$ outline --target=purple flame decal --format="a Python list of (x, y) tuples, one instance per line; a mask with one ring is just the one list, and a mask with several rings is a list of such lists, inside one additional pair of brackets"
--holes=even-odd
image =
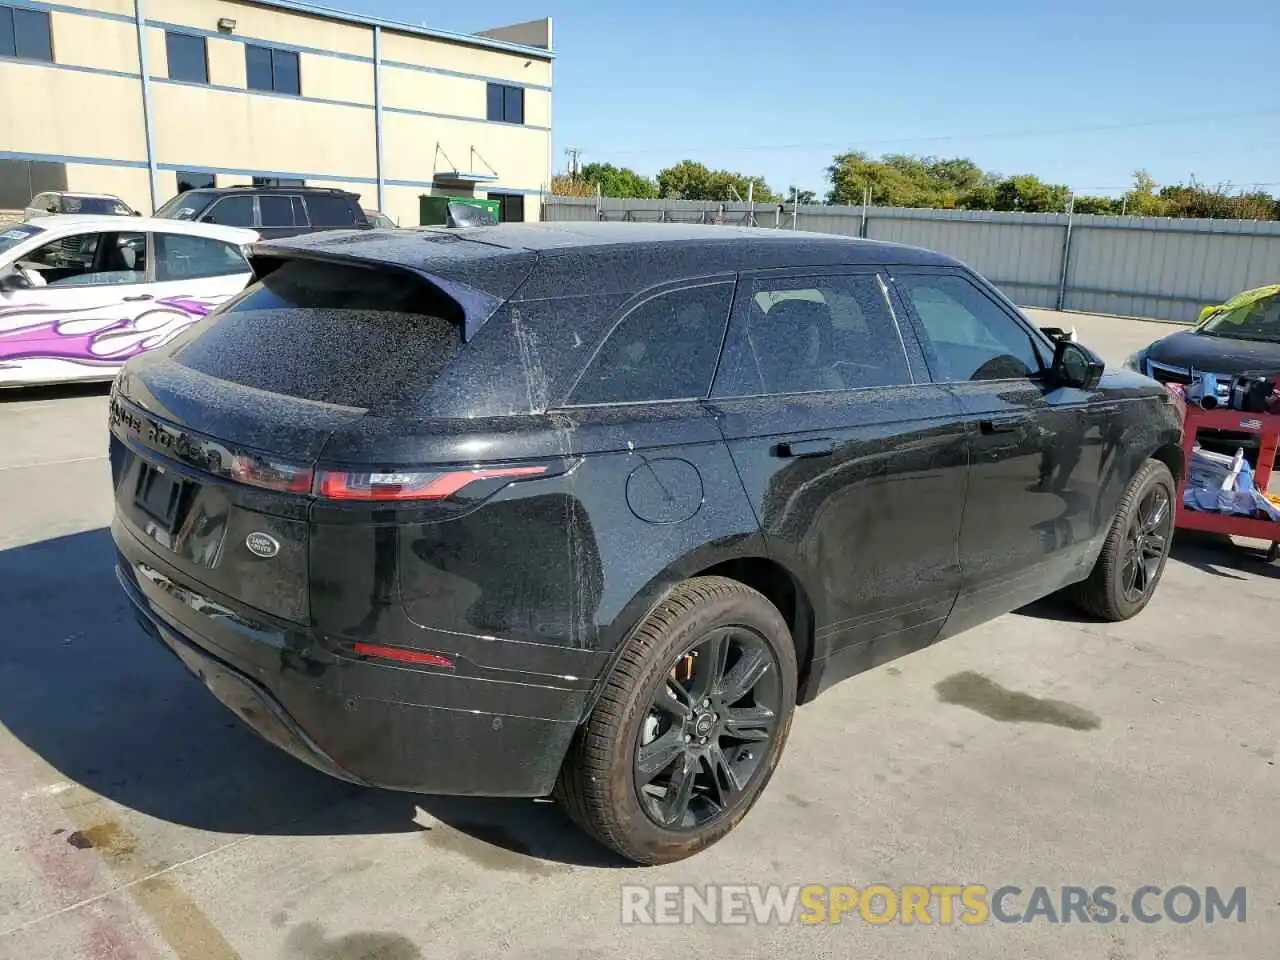
[(72, 310), (56, 309), (46, 306), (0, 308), (0, 328), (16, 320), (40, 317), (49, 318), (8, 329), (0, 329), (0, 364), (30, 359), (61, 359), (87, 365), (120, 365), (131, 357), (161, 345), (208, 313), (218, 301), (181, 296), (159, 299), (133, 319), (111, 315), (122, 306), (117, 302)]

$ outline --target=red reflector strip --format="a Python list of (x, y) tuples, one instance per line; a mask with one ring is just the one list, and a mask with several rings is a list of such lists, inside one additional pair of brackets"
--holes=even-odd
[(335, 500), (377, 501), (429, 500), (447, 499), (475, 482), (498, 479), (512, 479), (539, 475), (547, 472), (547, 466), (481, 468), (440, 473), (436, 472), (404, 472), (358, 473), (321, 471), (317, 476), (316, 486), (319, 496)]
[(455, 665), (452, 660), (440, 654), (361, 642), (355, 642), (354, 651), (358, 654), (416, 664), (451, 668)]

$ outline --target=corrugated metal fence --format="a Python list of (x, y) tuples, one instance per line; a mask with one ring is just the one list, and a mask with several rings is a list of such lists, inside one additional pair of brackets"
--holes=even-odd
[(700, 222), (805, 230), (891, 241), (938, 250), (973, 266), (1021, 305), (1187, 322), (1195, 320), (1202, 306), (1219, 303), (1242, 290), (1280, 281), (1280, 222), (1174, 219), (1129, 217), (801, 205), (797, 208), (696, 201), (550, 197), (542, 205), (544, 221), (610, 220)]

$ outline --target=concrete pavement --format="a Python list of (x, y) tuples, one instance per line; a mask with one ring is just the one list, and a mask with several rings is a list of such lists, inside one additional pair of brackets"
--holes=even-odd
[[(171, 958), (182, 960), (449, 960), (511, 958), (831, 957), (1272, 958), (1280, 928), (1280, 768), (1280, 647), (1274, 635), (1280, 572), (1254, 551), (1181, 535), (1159, 593), (1145, 614), (1122, 626), (1084, 622), (1058, 603), (1042, 603), (845, 683), (798, 712), (786, 756), (764, 797), (734, 835), (694, 860), (653, 870), (622, 866), (572, 830), (551, 803), (429, 798), (361, 790), (328, 779), (256, 740), (133, 624), (113, 578), (104, 390), (0, 397), (0, 959)], [(876, 884), (1113, 885), (1123, 898), (1141, 885), (1248, 888), (1246, 923), (870, 925), (854, 916), (837, 925), (635, 927), (619, 923), (623, 884)], [(1112, 363), (1169, 329), (1166, 325), (1036, 312), (1036, 322), (1071, 325)]]

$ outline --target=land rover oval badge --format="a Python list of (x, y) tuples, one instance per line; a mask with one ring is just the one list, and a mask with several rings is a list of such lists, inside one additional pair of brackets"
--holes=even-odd
[(279, 542), (268, 534), (260, 532), (252, 532), (246, 537), (245, 544), (250, 552), (261, 558), (270, 558), (276, 556), (280, 547)]

